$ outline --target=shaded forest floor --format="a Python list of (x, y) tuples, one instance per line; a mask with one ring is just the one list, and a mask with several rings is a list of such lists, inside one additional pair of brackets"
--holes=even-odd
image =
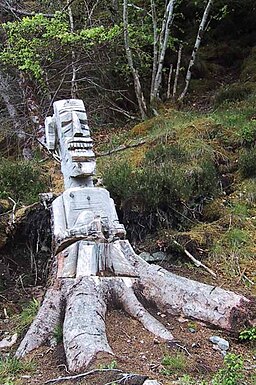
[[(81, 379), (61, 381), (60, 384), (77, 384), (102, 385), (115, 382), (116, 373), (110, 369), (121, 369), (125, 372), (147, 375), (151, 379), (155, 379), (164, 384), (187, 384), (186, 378), (191, 377), (189, 384), (194, 380), (205, 380), (210, 381), (216, 371), (223, 366), (223, 357), (221, 352), (213, 349), (213, 345), (208, 338), (215, 335), (225, 338), (230, 344), (229, 352), (242, 356), (246, 370), (243, 384), (255, 384), (254, 370), (256, 362), (256, 350), (252, 343), (239, 341), (238, 336), (211, 328), (203, 323), (177, 316), (172, 317), (151, 309), (153, 313), (175, 336), (175, 343), (167, 344), (157, 339), (144, 329), (138, 321), (132, 319), (119, 309), (113, 309), (108, 312), (106, 322), (108, 340), (115, 354), (112, 360), (102, 357), (85, 371), (96, 369), (109, 369), (109, 372), (93, 374)], [(25, 361), (29, 362), (28, 371), (24, 365), (15, 373), (15, 364), (12, 373), (0, 367), (2, 378), (1, 384), (44, 384), (47, 380), (72, 375), (66, 371), (64, 352), (60, 341), (55, 349), (48, 346), (38, 349), (27, 357)], [(19, 325), (20, 319), (14, 315), (19, 313), (22, 294), (21, 290), (9, 289), (1, 295), (1, 316), (0, 325), (1, 337), (11, 336)], [(172, 272), (229, 289), (227, 282), (219, 277), (217, 281), (213, 279), (205, 272), (191, 265), (184, 266), (178, 265), (168, 266)], [(31, 290), (26, 287), (23, 298), (25, 302), (32, 297), (39, 300), (42, 296), (42, 286)], [(238, 292), (248, 294), (243, 284), (233, 281), (230, 286)], [(18, 344), (16, 344), (10, 349), (1, 349), (1, 359), (5, 360)], [(13, 315), (9, 318), (5, 318), (9, 314)]]

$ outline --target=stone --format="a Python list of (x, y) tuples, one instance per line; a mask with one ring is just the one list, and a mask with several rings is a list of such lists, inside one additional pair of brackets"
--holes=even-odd
[(209, 339), (209, 341), (213, 343), (215, 345), (217, 345), (218, 349), (222, 351), (227, 351), (229, 348), (229, 342), (226, 340), (218, 336), (211, 336)]
[(166, 260), (166, 254), (160, 251), (159, 252), (155, 252), (151, 254), (152, 253), (147, 252), (143, 252), (138, 255), (147, 262), (162, 262), (165, 258)]
[(18, 337), (18, 335), (16, 332), (14, 335), (6, 337), (0, 341), (0, 349), (8, 348), (13, 346), (16, 342)]
[(145, 381), (144, 381), (143, 385), (161, 385), (161, 383), (156, 380), (152, 380), (148, 379)]

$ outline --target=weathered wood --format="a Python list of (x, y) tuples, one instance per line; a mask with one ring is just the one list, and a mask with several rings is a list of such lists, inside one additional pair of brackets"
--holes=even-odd
[(103, 293), (101, 289), (100, 279), (97, 286), (97, 279), (90, 278), (82, 279), (73, 280), (72, 285), (69, 279), (66, 296), (67, 303), (63, 327), (63, 341), (66, 354), (66, 358), (69, 370), (74, 371), (80, 370), (90, 364), (97, 356), (101, 352), (112, 355), (113, 353), (107, 341), (105, 325), (105, 316), (107, 308)]
[(149, 313), (139, 301), (134, 293), (133, 289), (131, 287), (131, 280), (129, 286), (129, 281), (120, 278), (112, 281), (114, 285), (113, 284), (114, 294), (114, 298), (119, 301), (124, 310), (130, 315), (134, 318), (141, 322), (144, 327), (153, 334), (157, 337), (161, 338), (165, 340), (173, 340), (173, 335), (157, 320)]
[(150, 265), (135, 254), (131, 246), (127, 240), (120, 241), (122, 249), (127, 259), (136, 264), (137, 271), (140, 278), (137, 290), (150, 302), (154, 301), (157, 307), (166, 313), (179, 315), (180, 314), (210, 323), (224, 329), (229, 330), (240, 327), (247, 324), (251, 318), (250, 309), (251, 301), (245, 297), (215, 286), (209, 285), (173, 274), (162, 268), (156, 265)]
[(39, 347), (52, 339), (56, 327), (61, 324), (62, 320), (61, 318), (63, 309), (63, 299), (61, 291), (56, 289), (48, 289), (43, 302), (36, 317), (25, 336), (18, 348), (16, 352), (16, 357), (20, 358), (31, 351)]

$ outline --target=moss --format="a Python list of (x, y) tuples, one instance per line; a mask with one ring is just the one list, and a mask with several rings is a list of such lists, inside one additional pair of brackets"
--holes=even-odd
[(215, 96), (215, 107), (219, 106), (224, 103), (238, 101), (244, 100), (248, 98), (255, 90), (255, 85), (251, 83), (233, 83), (233, 84), (226, 86), (222, 87), (219, 91)]
[(208, 222), (212, 222), (216, 221), (222, 217), (225, 213), (225, 208), (223, 204), (222, 199), (216, 199), (208, 203), (203, 207), (202, 214), (202, 220)]
[(250, 54), (244, 61), (242, 65), (242, 71), (241, 69), (240, 79), (244, 82), (256, 82), (256, 74), (255, 70), (256, 64), (256, 47), (253, 47)]
[(255, 147), (252, 149), (250, 149), (242, 152), (239, 158), (239, 159), (238, 163), (241, 174), (244, 178), (251, 177), (255, 177), (256, 175), (256, 149)]

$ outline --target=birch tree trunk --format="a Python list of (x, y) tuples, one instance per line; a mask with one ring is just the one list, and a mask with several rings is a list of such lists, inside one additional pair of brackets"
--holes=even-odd
[[(76, 60), (76, 55), (74, 50), (72, 47), (71, 57), (72, 55), (72, 60), (71, 65), (72, 69), (71, 88), (71, 98), (75, 99), (76, 97), (77, 99), (77, 89), (76, 74), (77, 70), (75, 62)], [(70, 31), (73, 35), (74, 31), (74, 23), (72, 11), (70, 2), (71, 1), (67, 0), (67, 8), (69, 17), (70, 25)]]
[(128, 22), (128, 13), (127, 0), (123, 0), (123, 13), (124, 35), (124, 41), (126, 53), (128, 64), (132, 72), (134, 83), (134, 87), (136, 96), (138, 103), (141, 116), (143, 120), (147, 117), (147, 108), (139, 77), (138, 71), (137, 70), (134, 66), (132, 54), (130, 47), (129, 39)]
[(185, 86), (183, 91), (178, 99), (180, 101), (182, 101), (187, 93), (191, 78), (192, 72), (191, 70), (195, 63), (197, 53), (200, 46), (203, 35), (211, 8), (213, 4), (213, 0), (209, 0), (205, 9), (199, 28), (197, 36), (194, 47), (188, 67), (185, 80)]
[(177, 97), (176, 96), (177, 90), (178, 80), (180, 69), (181, 58), (182, 50), (182, 45), (180, 45), (179, 48), (178, 53), (177, 64), (175, 72), (175, 76), (173, 90), (173, 98)]
[[(162, 23), (161, 31), (157, 39), (156, 26), (156, 14), (154, 1), (151, 2), (151, 6), (153, 6), (152, 11), (152, 15), (154, 35), (154, 56), (152, 72), (151, 92), (150, 99), (151, 103), (155, 99), (159, 99), (159, 92), (161, 84), (162, 78), (163, 65), (169, 37), (170, 29), (173, 19), (173, 15), (174, 7), (176, 0), (170, 0), (166, 7), (165, 12)], [(156, 40), (158, 40), (158, 51), (157, 55), (155, 53)], [(156, 65), (155, 61), (157, 56), (157, 65)]]
[(18, 138), (25, 141), (26, 135), (24, 131), (21, 127), (21, 125), (19, 115), (16, 108), (13, 103), (12, 104), (11, 97), (12, 91), (10, 85), (10, 80), (7, 75), (6, 75), (0, 70), (0, 96), (3, 100), (12, 122), (13, 123), (14, 131)]

